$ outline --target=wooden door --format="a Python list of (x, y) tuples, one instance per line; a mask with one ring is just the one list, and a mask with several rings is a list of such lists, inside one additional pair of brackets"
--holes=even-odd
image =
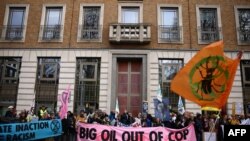
[(123, 113), (125, 109), (133, 114), (133, 116), (137, 116), (138, 113), (141, 112), (142, 100), (142, 59), (118, 59), (117, 62), (117, 94), (119, 106), (120, 113)]

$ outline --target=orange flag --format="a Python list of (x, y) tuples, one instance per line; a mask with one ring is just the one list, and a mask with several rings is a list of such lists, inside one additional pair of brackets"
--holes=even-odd
[(240, 51), (236, 59), (231, 59), (224, 55), (223, 45), (224, 46), (222, 41), (218, 41), (207, 46), (203, 48), (183, 67), (174, 78), (171, 83), (171, 90), (181, 96), (187, 99), (196, 103), (202, 107), (210, 107), (218, 109), (222, 108), (226, 102), (230, 93), (234, 79), (236, 71), (242, 55)]

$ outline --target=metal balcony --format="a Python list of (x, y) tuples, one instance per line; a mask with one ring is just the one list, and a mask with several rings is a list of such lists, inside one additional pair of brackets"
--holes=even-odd
[(121, 24), (111, 24), (109, 30), (109, 41), (113, 43), (123, 43), (121, 42), (130, 43), (149, 43), (151, 38), (151, 28), (149, 24), (123, 24), (119, 23)]
[(198, 27), (198, 31), (200, 36), (198, 37), (200, 37), (199, 40), (201, 43), (207, 43), (207, 44), (212, 42), (217, 41), (222, 39), (221, 34), (222, 36), (221, 31), (222, 33), (221, 28), (222, 27), (204, 28)]
[(0, 32), (1, 40), (7, 40), (11, 41), (22, 40), (23, 38), (23, 33), (25, 26), (21, 25), (15, 25), (17, 26), (11, 25), (7, 25), (3, 26), (1, 30), (2, 30), (1, 34)]
[(63, 28), (62, 27), (64, 26), (58, 25), (42, 25), (40, 28), (40, 29), (42, 32), (42, 34), (40, 34), (40, 40), (48, 41), (53, 40), (58, 40), (62, 39), (61, 33)]
[(81, 41), (97, 41), (101, 40), (102, 36), (102, 26), (100, 25), (96, 27), (90, 27), (82, 25), (79, 25), (78, 30), (79, 34), (78, 32), (78, 40)]
[(182, 27), (178, 26), (170, 26), (160, 25), (158, 28), (158, 33), (159, 41), (162, 42), (181, 42), (181, 39)]

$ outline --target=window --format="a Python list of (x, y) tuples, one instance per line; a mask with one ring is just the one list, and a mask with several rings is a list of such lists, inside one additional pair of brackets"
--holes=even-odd
[(100, 62), (101, 62), (100, 58), (77, 58), (76, 76), (76, 80), (75, 85), (76, 83), (75, 90), (74, 107), (74, 111), (77, 112), (78, 112), (83, 109), (90, 108), (88, 109), (94, 110), (99, 108), (99, 100), (100, 80)]
[(102, 37), (102, 32), (103, 14), (103, 4), (96, 4), (92, 5), (88, 4), (81, 4), (80, 8), (79, 27), (78, 35), (78, 39), (79, 43), (81, 41), (85, 42), (88, 41), (100, 42)]
[(161, 43), (169, 43), (173, 42), (174, 43), (178, 43), (182, 42), (182, 23), (181, 12), (182, 14), (181, 6), (177, 5), (158, 5), (158, 42)]
[(48, 41), (62, 42), (63, 36), (64, 20), (65, 10), (66, 5), (44, 5), (43, 10), (41, 24), (40, 32), (39, 37), (39, 41), (47, 42)]
[(118, 22), (121, 23), (134, 24), (143, 23), (143, 19), (141, 18), (143, 18), (142, 14), (143, 14), (142, 4), (140, 3), (119, 3), (118, 16)]
[(120, 22), (125, 23), (139, 23), (139, 7), (122, 7), (122, 21)]
[[(4, 106), (11, 105), (15, 106), (16, 104), (18, 90), (19, 80), (19, 76), (21, 65), (21, 58), (13, 57), (0, 57), (0, 106)], [(0, 107), (0, 114), (2, 110), (1, 108), (3, 107)], [(5, 108), (7, 108), (6, 106)]]
[(199, 44), (208, 44), (212, 42), (217, 41), (222, 39), (221, 24), (220, 14), (220, 10), (218, 6), (197, 6), (197, 14), (198, 36)]
[(241, 63), (243, 78), (243, 82), (245, 85), (246, 86), (250, 87), (250, 60), (242, 60)]
[(37, 71), (37, 75), (35, 87), (35, 91), (36, 97), (35, 101), (36, 105), (35, 104), (35, 109), (37, 112), (42, 105), (48, 107), (48, 110), (54, 112), (56, 111), (58, 91), (59, 78), (60, 66), (60, 58), (49, 58), (39, 57), (38, 60)]
[(171, 81), (180, 69), (182, 68), (183, 64), (183, 60), (179, 59), (159, 59), (159, 83), (161, 88), (162, 94), (163, 97), (167, 97), (169, 100), (170, 105), (172, 109), (177, 111), (178, 107), (178, 100), (179, 96), (171, 91), (170, 88)]
[(236, 24), (237, 32), (237, 36), (238, 44), (241, 45), (249, 45), (250, 43), (250, 7), (240, 6), (236, 6), (235, 9)]
[(249, 105), (250, 107), (250, 97), (249, 93), (250, 89), (250, 60), (241, 60), (241, 70), (242, 74), (241, 72), (242, 78), (242, 85), (243, 89), (242, 87), (243, 93), (243, 101), (245, 112), (243, 113), (247, 114), (250, 114)]
[(2, 34), (1, 39), (4, 41), (24, 41), (24, 39), (26, 31), (27, 17), (28, 15), (29, 5), (7, 5), (5, 13), (4, 25), (2, 29)]

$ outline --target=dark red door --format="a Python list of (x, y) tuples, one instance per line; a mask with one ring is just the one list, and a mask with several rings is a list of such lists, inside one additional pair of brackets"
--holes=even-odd
[(133, 114), (133, 116), (137, 116), (138, 113), (141, 112), (142, 100), (142, 60), (140, 59), (118, 59), (117, 64), (118, 68), (117, 69), (117, 93), (119, 105), (119, 109), (121, 113), (123, 113), (125, 109)]

